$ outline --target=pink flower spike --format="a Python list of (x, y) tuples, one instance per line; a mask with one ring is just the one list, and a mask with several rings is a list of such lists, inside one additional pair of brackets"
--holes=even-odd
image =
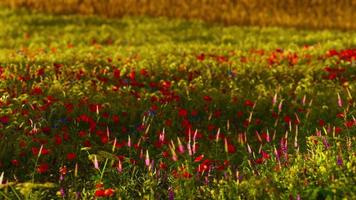
[(3, 180), (4, 176), (4, 172), (2, 172), (0, 176), (0, 185), (2, 185)]
[(341, 98), (339, 94), (340, 93), (337, 93), (338, 99), (338, 106), (341, 107), (343, 106), (343, 103)]
[(219, 140), (220, 134), (220, 128), (219, 128), (216, 135), (216, 144)]
[(122, 171), (122, 164), (120, 160), (119, 159), (117, 169), (120, 174)]
[(193, 156), (196, 152), (196, 142), (194, 140), (192, 148), (192, 154)]
[(282, 110), (283, 101), (282, 99), (278, 106), (278, 110), (280, 114)]
[(159, 141), (162, 142), (164, 141), (165, 137), (165, 128), (162, 129), (164, 130), (160, 133), (159, 137)]
[(302, 105), (304, 106), (306, 102), (306, 95), (304, 95), (302, 101)]
[(190, 142), (188, 142), (187, 147), (188, 152), (189, 156), (192, 156), (193, 155), (191, 147)]
[(195, 143), (197, 134), (198, 132), (197, 128), (194, 133), (193, 140), (194, 144)]
[(127, 145), (129, 147), (131, 147), (131, 140), (130, 136), (128, 136), (128, 140)]
[(277, 93), (276, 93), (273, 98), (272, 100), (272, 104), (274, 107), (277, 101), (277, 95), (278, 97)]
[(94, 157), (94, 162), (93, 160), (94, 166), (94, 168), (98, 170), (100, 170), (99, 167), (99, 165), (96, 155)]
[(107, 137), (110, 138), (110, 132), (108, 126), (107, 127), (107, 131), (106, 129), (107, 135)]
[(251, 146), (250, 148), (249, 144), (247, 144), (248, 153), (251, 154), (252, 153)]
[(150, 160), (148, 150), (146, 150), (145, 164), (148, 168), (150, 165)]
[(177, 137), (178, 143), (178, 152), (180, 153), (184, 153), (184, 147), (181, 142), (179, 138), (180, 137)]

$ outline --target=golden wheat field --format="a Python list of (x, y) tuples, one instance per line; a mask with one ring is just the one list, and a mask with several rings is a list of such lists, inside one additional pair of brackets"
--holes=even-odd
[(126, 15), (137, 15), (164, 16), (172, 18), (176, 18), (199, 19), (210, 22), (223, 22), (224, 24), (270, 26), (289, 26), (305, 28), (329, 28), (356, 29), (356, 24), (353, 19), (356, 19), (356, 0), (252, 0), (0, 0), (0, 3), (13, 7), (28, 7), (43, 11), (54, 13), (68, 13), (97, 14), (110, 17), (120, 17)]

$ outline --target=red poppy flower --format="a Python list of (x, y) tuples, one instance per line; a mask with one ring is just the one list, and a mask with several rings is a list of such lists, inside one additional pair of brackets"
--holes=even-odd
[(229, 144), (227, 146), (228, 153), (230, 153), (231, 154), (236, 152), (236, 148), (233, 146), (235, 145)]
[(36, 87), (32, 89), (32, 94), (35, 95), (42, 95), (43, 93), (42, 89), (40, 87)]
[(261, 151), (262, 157), (262, 158), (266, 160), (270, 158), (270, 155), (263, 151)]
[(114, 77), (118, 79), (120, 78), (120, 73), (121, 73), (119, 69), (115, 69), (113, 73)]
[(285, 116), (284, 119), (285, 123), (290, 123), (291, 121), (291, 117), (289, 116)]
[(188, 173), (190, 172), (184, 171), (182, 175), (184, 178), (188, 178), (187, 179), (192, 177), (192, 174)]
[(3, 116), (1, 117), (0, 118), (0, 122), (4, 124), (5, 124), (9, 123), (10, 119), (10, 117), (8, 116)]
[(352, 120), (348, 121), (347, 120), (344, 124), (347, 128), (351, 128), (352, 126), (356, 125), (356, 121)]
[(162, 162), (160, 162), (159, 167), (159, 168), (163, 170), (167, 169), (167, 164), (166, 164)]
[(76, 158), (76, 154), (72, 152), (67, 154), (67, 159), (70, 160), (74, 160)]
[(110, 188), (106, 189), (104, 192), (104, 196), (107, 197), (112, 197), (114, 195), (115, 191), (114, 189)]
[(196, 57), (197, 60), (200, 61), (204, 61), (205, 59), (205, 54), (201, 53), (203, 54), (201, 54), (197, 56)]
[(19, 166), (19, 161), (15, 159), (13, 159), (12, 161), (11, 159), (11, 164), (15, 166)]
[(182, 117), (186, 117), (188, 113), (188, 111), (184, 109), (181, 108), (180, 110), (179, 108), (178, 115)]
[(212, 101), (212, 98), (210, 96), (206, 95), (202, 98), (207, 102), (208, 102), (208, 103)]
[(196, 158), (195, 158), (194, 162), (200, 162), (204, 157), (204, 155), (202, 153), (201, 155)]
[(49, 165), (47, 163), (44, 163), (40, 164), (37, 168), (37, 172), (41, 174), (42, 174), (47, 172), (49, 168)]
[(245, 106), (249, 107), (253, 107), (254, 106), (254, 102), (250, 100), (246, 100), (244, 104)]
[(94, 196), (97, 197), (104, 197), (105, 195), (105, 190), (103, 189), (99, 189), (95, 191)]
[(318, 121), (319, 126), (325, 126), (325, 121), (321, 119)]

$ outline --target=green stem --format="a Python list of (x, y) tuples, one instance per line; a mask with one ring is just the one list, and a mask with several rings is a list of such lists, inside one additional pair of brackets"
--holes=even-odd
[(105, 161), (103, 169), (101, 170), (100, 181), (101, 183), (105, 170), (105, 169), (107, 165), (109, 159), (107, 158)]

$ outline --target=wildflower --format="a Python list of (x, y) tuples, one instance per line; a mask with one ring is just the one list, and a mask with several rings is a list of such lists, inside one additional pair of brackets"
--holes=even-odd
[(195, 158), (194, 162), (200, 162), (204, 157), (204, 155), (202, 153), (201, 155), (196, 158)]
[(148, 150), (146, 150), (145, 164), (148, 168), (150, 165), (150, 160)]
[(120, 160), (119, 160), (117, 165), (117, 169), (120, 174), (122, 171), (122, 164)]
[(324, 146), (327, 150), (330, 146), (330, 145), (327, 140), (326, 137), (322, 137), (322, 141), (324, 145)]
[(204, 101), (206, 101), (208, 103), (212, 101), (212, 98), (210, 96), (206, 95), (203, 97)]
[(96, 155), (94, 157), (93, 165), (94, 163), (94, 168), (98, 170), (99, 170), (99, 165)]
[(95, 197), (104, 197), (105, 195), (105, 190), (103, 189), (97, 189), (94, 194)]
[(70, 160), (74, 160), (76, 158), (76, 154), (72, 152), (67, 154), (67, 159)]
[(32, 90), (32, 94), (35, 95), (42, 95), (43, 93), (42, 89), (39, 87), (34, 87)]
[(40, 174), (46, 173), (48, 170), (49, 169), (49, 165), (47, 163), (44, 163), (40, 164), (37, 168), (37, 172)]
[(244, 104), (245, 106), (249, 107), (253, 107), (255, 105), (253, 101), (249, 100), (246, 100)]
[(114, 189), (110, 188), (106, 189), (105, 188), (104, 195), (106, 197), (112, 197), (114, 195), (115, 191)]
[(276, 104), (277, 100), (277, 93), (276, 93), (273, 98), (272, 101), (272, 105), (274, 106)]
[(16, 159), (12, 159), (14, 160), (11, 160), (11, 163), (12, 165), (17, 167), (17, 165), (18, 167), (20, 162)]
[(196, 59), (199, 61), (204, 61), (205, 59), (205, 54), (201, 53), (200, 55), (196, 56)]
[(343, 165), (343, 161), (342, 156), (338, 155), (337, 158), (337, 164), (338, 166), (342, 166)]
[(0, 122), (4, 124), (8, 124), (10, 120), (10, 117), (5, 115), (5, 116), (0, 117)]
[(181, 117), (187, 117), (188, 112), (187, 111), (187, 110), (181, 108), (180, 110), (179, 108), (178, 115)]
[(262, 154), (262, 158), (266, 160), (270, 158), (270, 155), (262, 150), (261, 153)]
[(169, 199), (170, 200), (174, 200), (174, 192), (172, 187), (169, 187), (168, 191)]
[(65, 195), (65, 191), (63, 187), (61, 187), (59, 193), (60, 191), (60, 194), (64, 199)]
[(179, 138), (180, 137), (177, 138), (178, 142), (178, 152), (180, 153), (184, 153), (184, 147), (181, 142)]
[(343, 106), (343, 103), (341, 98), (339, 94), (340, 93), (337, 93), (338, 99), (338, 106), (341, 107)]

